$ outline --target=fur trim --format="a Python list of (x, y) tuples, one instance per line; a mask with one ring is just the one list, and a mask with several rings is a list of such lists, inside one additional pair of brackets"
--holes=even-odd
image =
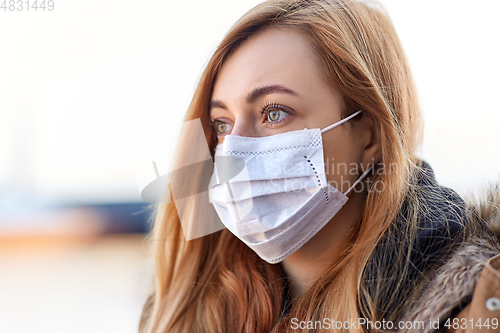
[(486, 199), (481, 201), (478, 205), (478, 211), (482, 219), (487, 222), (489, 230), (500, 240), (500, 183), (497, 183), (489, 189), (486, 195)]
[[(422, 321), (424, 324), (424, 329), (419, 332), (424, 333), (435, 331), (429, 327), (430, 319), (434, 321), (438, 319), (443, 323), (451, 316), (454, 310), (461, 309), (470, 302), (477, 282), (484, 266), (487, 260), (497, 254), (499, 250), (494, 248), (491, 243), (480, 239), (476, 239), (477, 244), (464, 246), (461, 250), (457, 251), (454, 255), (445, 265), (440, 268), (435, 276), (430, 282), (420, 298), (414, 302), (405, 315), (403, 320), (408, 321)], [(413, 328), (412, 330), (404, 330), (400, 332), (416, 332)]]
[[(439, 269), (430, 281), (418, 300), (414, 301), (403, 316), (403, 321), (420, 321), (424, 323), (424, 329), (420, 330), (421, 333), (428, 333), (436, 331), (430, 327), (430, 320), (440, 320), (441, 325), (450, 317), (455, 315), (470, 302), (476, 285), (486, 261), (500, 252), (500, 184), (496, 184), (486, 194), (486, 198), (469, 206), (469, 228), (474, 236), (470, 237), (463, 246), (452, 255), (451, 259)], [(416, 332), (413, 330), (402, 330), (399, 332)]]

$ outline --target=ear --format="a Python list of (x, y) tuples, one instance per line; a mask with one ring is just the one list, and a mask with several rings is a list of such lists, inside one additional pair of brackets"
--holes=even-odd
[(381, 150), (380, 137), (379, 133), (376, 128), (373, 118), (366, 114), (365, 113), (359, 123), (359, 128), (362, 133), (363, 155), (362, 162), (365, 168), (369, 168), (374, 165), (381, 161)]

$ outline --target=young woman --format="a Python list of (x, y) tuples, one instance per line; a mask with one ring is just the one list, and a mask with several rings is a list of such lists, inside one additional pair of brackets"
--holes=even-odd
[[(440, 330), (476, 332), (478, 321), (496, 331), (500, 314), (500, 256), (499, 235), (500, 215), (497, 208), (500, 194), (494, 191), (488, 205), (473, 208), (451, 190), (437, 185), (430, 166), (416, 158), (415, 151), (420, 142), (421, 120), (414, 83), (402, 48), (387, 14), (378, 6), (359, 1), (339, 0), (271, 0), (258, 5), (241, 18), (228, 33), (214, 53), (202, 75), (185, 120), (200, 119), (215, 167), (210, 183), (194, 174), (186, 181), (203, 183), (210, 190), (206, 193), (226, 229), (188, 241), (184, 239), (181, 223), (204, 224), (200, 214), (183, 215), (182, 222), (174, 204), (158, 205), (152, 239), (156, 268), (155, 291), (144, 308), (139, 332), (255, 332), (322, 331), (355, 332), (378, 331), (425, 332)], [(187, 156), (192, 151), (191, 134), (186, 132), (177, 149)], [(180, 181), (174, 172), (171, 184)], [(191, 204), (191, 211), (200, 210), (199, 206)]]

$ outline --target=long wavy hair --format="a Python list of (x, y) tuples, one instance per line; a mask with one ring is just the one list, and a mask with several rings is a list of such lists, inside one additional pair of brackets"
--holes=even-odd
[[(418, 214), (423, 208), (415, 176), (421, 169), (414, 153), (421, 140), (421, 117), (415, 86), (406, 57), (390, 18), (382, 6), (374, 2), (347, 0), (270, 0), (256, 6), (235, 23), (214, 52), (202, 74), (184, 120), (201, 119), (212, 156), (216, 145), (213, 128), (209, 118), (209, 104), (217, 74), (226, 58), (247, 39), (265, 29), (276, 27), (292, 29), (304, 35), (312, 47), (325, 80), (343, 95), (343, 118), (361, 108), (371, 120), (380, 144), (382, 165), (390, 169), (372, 174), (372, 181), (383, 185), (383, 191), (366, 191), (361, 222), (346, 242), (345, 251), (299, 299), (286, 305), (287, 280), (280, 265), (269, 265), (226, 229), (194, 240), (184, 241), (179, 218), (174, 204), (157, 205), (153, 229), (150, 237), (155, 263), (155, 289), (144, 308), (140, 328), (140, 333), (181, 332), (281, 332), (291, 330), (291, 319), (319, 321), (327, 317), (342, 321), (363, 317), (373, 320), (396, 320), (401, 313), (398, 309), (411, 301), (411, 292), (418, 293), (425, 278), (425, 267), (417, 267), (409, 258), (418, 238)], [(179, 141), (178, 150), (189, 150), (189, 139), (185, 134)], [(390, 241), (399, 229), (401, 242)], [(403, 206), (405, 213), (404, 219), (398, 217)], [(359, 328), (350, 332), (363, 332), (367, 329)]]

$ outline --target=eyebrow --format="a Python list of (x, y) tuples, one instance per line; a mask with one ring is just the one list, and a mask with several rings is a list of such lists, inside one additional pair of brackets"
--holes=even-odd
[[(293, 95), (299, 95), (295, 91), (278, 84), (273, 85), (269, 85), (254, 89), (247, 95), (246, 100), (249, 104), (254, 102), (262, 96), (271, 94), (276, 93), (281, 93)], [(218, 107), (227, 110), (227, 108), (223, 102), (217, 99), (210, 102), (210, 109)]]

